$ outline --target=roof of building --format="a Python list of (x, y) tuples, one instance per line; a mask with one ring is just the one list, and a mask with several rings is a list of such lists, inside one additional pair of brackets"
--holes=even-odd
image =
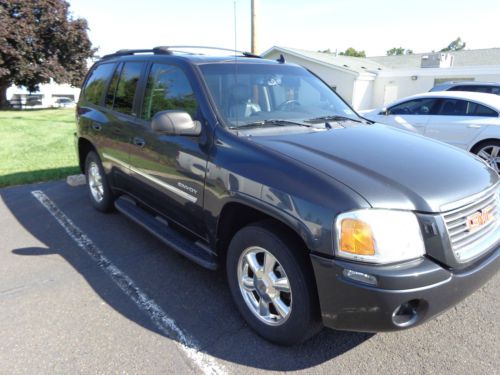
[[(458, 51), (453, 51), (445, 52), (453, 56), (453, 67), (479, 66), (488, 65), (500, 65), (500, 48), (489, 48), (487, 49), (464, 50)], [(368, 59), (390, 69), (403, 69), (420, 68), (422, 57), (428, 55), (432, 54), (432, 51), (427, 53), (420, 53), (408, 55), (384, 56), (380, 56), (368, 57)]]
[[(385, 56), (380, 56), (361, 58), (338, 55), (334, 53), (329, 53), (310, 51), (294, 48), (274, 46), (261, 54), (264, 58), (274, 52), (281, 52), (286, 53), (315, 62), (332, 66), (357, 73), (386, 71), (391, 70), (411, 70), (416, 68), (420, 69), (422, 57), (428, 55), (432, 54), (432, 52), (407, 55)], [(465, 50), (446, 52), (453, 56), (453, 68), (473, 67), (497, 65), (500, 66), (500, 48), (490, 48), (488, 49)]]
[(281, 52), (286, 53), (324, 64), (335, 66), (347, 70), (358, 73), (362, 73), (384, 69), (384, 67), (379, 63), (366, 58), (362, 58), (338, 55), (331, 53), (317, 52), (285, 47), (274, 46), (261, 54), (264, 58), (265, 57), (274, 52)]

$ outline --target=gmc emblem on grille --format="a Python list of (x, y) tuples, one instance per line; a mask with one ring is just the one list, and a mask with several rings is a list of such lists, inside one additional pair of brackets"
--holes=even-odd
[(483, 209), (483, 210), (473, 213), (475, 214), (470, 215), (466, 218), (467, 224), (468, 229), (471, 230), (476, 229), (484, 225), (490, 221), (493, 217), (491, 213), (491, 209)]

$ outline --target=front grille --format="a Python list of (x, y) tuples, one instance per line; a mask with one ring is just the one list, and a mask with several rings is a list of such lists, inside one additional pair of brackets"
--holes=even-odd
[[(442, 216), (446, 226), (452, 250), (458, 262), (463, 263), (467, 262), (481, 255), (494, 245), (500, 238), (500, 204), (499, 191), (500, 185), (497, 184), (495, 187), (468, 199), (462, 204), (458, 203), (458, 207), (443, 212)], [(466, 219), (477, 212), (487, 212), (488, 210), (491, 214), (493, 219), (470, 230)]]

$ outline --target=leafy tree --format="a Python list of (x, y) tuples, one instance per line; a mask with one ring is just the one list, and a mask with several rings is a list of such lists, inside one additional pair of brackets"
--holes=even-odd
[(85, 19), (71, 17), (68, 9), (70, 4), (63, 0), (0, 0), (0, 107), (7, 107), (6, 92), (7, 88), (13, 84), (26, 86), (30, 91), (36, 91), (39, 84), (49, 82), (51, 78), (60, 83), (80, 84), (87, 70), (86, 60), (95, 53), (87, 34), (88, 27)]
[(405, 49), (402, 47), (394, 47), (396, 48), (392, 48), (386, 52), (387, 56), (402, 55), (406, 54), (407, 55), (413, 54), (413, 50), (409, 49)]
[(457, 51), (465, 49), (466, 43), (462, 41), (460, 37), (459, 37), (453, 41), (446, 47), (442, 49), (441, 48), (441, 52), (453, 51)]
[(340, 52), (339, 55), (355, 57), (366, 57), (366, 55), (365, 51), (358, 51), (352, 47), (348, 47), (345, 52)]

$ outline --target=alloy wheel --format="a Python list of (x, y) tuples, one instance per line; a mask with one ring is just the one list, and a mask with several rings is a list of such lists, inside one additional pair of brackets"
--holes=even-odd
[(286, 322), (290, 315), (292, 310), (292, 292), (290, 283), (285, 271), (282, 266), (274, 256), (268, 251), (260, 247), (254, 247), (246, 248), (241, 255), (238, 262), (238, 281), (240, 290), (244, 300), (249, 309), (259, 320), (268, 325), (277, 326)]
[(483, 147), (478, 151), (477, 155), (486, 161), (488, 165), (497, 171), (497, 173), (500, 173), (500, 146), (492, 145), (488, 145)]
[(104, 188), (102, 178), (99, 167), (94, 161), (89, 164), (88, 175), (88, 182), (91, 194), (95, 201), (99, 203), (103, 200), (104, 196)]

